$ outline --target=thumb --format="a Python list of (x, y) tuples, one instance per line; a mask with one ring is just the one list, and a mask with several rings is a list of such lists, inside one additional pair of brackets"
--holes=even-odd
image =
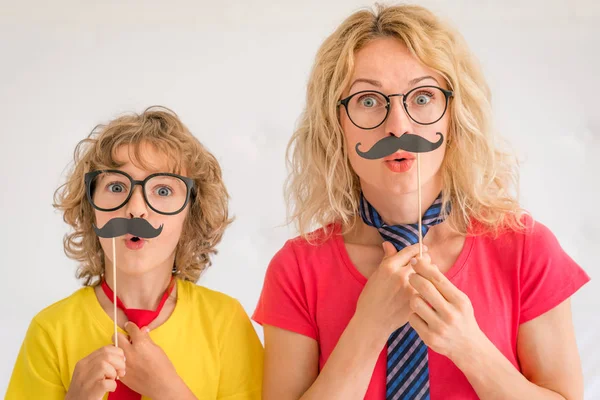
[(391, 243), (387, 241), (383, 243), (384, 257), (385, 258), (391, 257), (392, 256), (397, 253), (397, 251), (392, 243)]
[(144, 340), (147, 335), (134, 323), (130, 321), (129, 321), (125, 323), (124, 327), (128, 334), (131, 339), (131, 342), (134, 344), (139, 341)]

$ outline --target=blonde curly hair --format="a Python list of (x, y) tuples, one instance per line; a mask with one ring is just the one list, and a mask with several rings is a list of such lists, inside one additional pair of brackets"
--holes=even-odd
[(285, 193), (288, 206), (288, 220), (295, 223), (301, 235), (309, 239), (308, 233), (318, 227), (325, 227), (334, 222), (340, 222), (350, 230), (358, 213), (360, 190), (359, 179), (349, 163), (337, 104), (351, 80), (356, 52), (375, 39), (392, 37), (402, 42), (419, 61), (441, 74), (454, 94), (448, 110), (450, 118), (447, 148), (442, 167), (443, 180), (442, 209), (450, 202), (452, 211), (447, 221), (454, 231), (466, 234), (472, 221), (478, 221), (479, 234), (488, 233), (498, 234), (504, 228), (520, 230), (525, 227), (521, 217), (524, 212), (517, 201), (519, 184), (518, 161), (511, 153), (501, 150), (499, 138), (493, 136), (491, 109), (491, 94), (480, 68), (460, 34), (425, 8), (411, 5), (389, 6), (376, 5), (374, 10), (361, 10), (348, 17), (324, 42), (318, 51), (308, 84), (305, 109), (287, 148), (286, 159), (290, 173), (286, 182)]
[(221, 240), (226, 228), (234, 220), (228, 216), (229, 195), (223, 182), (221, 169), (216, 159), (191, 133), (174, 112), (165, 107), (153, 106), (138, 114), (133, 113), (121, 116), (104, 125), (99, 125), (84, 139), (78, 143), (74, 152), (74, 162), (65, 182), (54, 193), (54, 207), (63, 212), (63, 220), (75, 230), (65, 236), (63, 241), (66, 255), (80, 263), (76, 275), (78, 279), (83, 279), (86, 286), (98, 284), (104, 272), (104, 254), (93, 228), (94, 210), (87, 200), (84, 176), (89, 171), (120, 167), (115, 160), (116, 150), (123, 145), (130, 145), (132, 162), (137, 162), (141, 168), (148, 169), (148, 165), (140, 148), (142, 144), (149, 144), (168, 157), (171, 171), (180, 175), (184, 169), (187, 176), (196, 182), (196, 194), (190, 200), (189, 210), (176, 251), (175, 262), (178, 277), (196, 283), (202, 272), (211, 265), (211, 255), (217, 253), (216, 246)]

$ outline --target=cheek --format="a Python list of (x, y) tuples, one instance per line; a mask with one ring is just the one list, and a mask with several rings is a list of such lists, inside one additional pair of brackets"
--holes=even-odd
[[(103, 227), (108, 221), (114, 218), (121, 216), (118, 211), (110, 212), (102, 212), (94, 209), (94, 224), (99, 228)], [(98, 237), (101, 247), (105, 254), (109, 255), (112, 260), (112, 238), (102, 238)]]
[(384, 137), (383, 133), (379, 129), (371, 130), (363, 130), (354, 126), (351, 122), (347, 122), (346, 124), (342, 123), (349, 161), (354, 172), (362, 178), (363, 178), (370, 173), (370, 171), (375, 170), (378, 164), (372, 160), (367, 160), (357, 154), (356, 147), (359, 142), (360, 144), (359, 148), (363, 151), (370, 149), (377, 141)]
[(179, 215), (176, 215), (166, 220), (159, 222), (163, 224), (163, 230), (160, 236), (163, 236), (161, 242), (166, 245), (170, 248), (174, 248), (177, 244), (181, 236), (183, 230), (185, 218)]

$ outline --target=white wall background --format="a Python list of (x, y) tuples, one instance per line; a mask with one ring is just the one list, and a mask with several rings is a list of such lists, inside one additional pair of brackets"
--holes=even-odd
[[(32, 317), (42, 308), (66, 296), (79, 287), (74, 277), (75, 263), (63, 256), (62, 239), (68, 228), (51, 206), (53, 191), (59, 186), (75, 146), (94, 126), (126, 111), (138, 111), (157, 103), (174, 109), (202, 142), (219, 158), (232, 199), (231, 210), (238, 218), (224, 238), (214, 264), (199, 283), (239, 298), (250, 315), (257, 301), (268, 261), (293, 231), (281, 226), (285, 217), (282, 189), (285, 175), (284, 149), (303, 106), (306, 80), (319, 44), (345, 17), (358, 8), (372, 4), (367, 0), (242, 1), (148, 1), (143, 2), (19, 1), (0, 0), (0, 168), (2, 180), (1, 210), (0, 349), (0, 394), (5, 391), (21, 341)], [(568, 253), (589, 272), (593, 280), (573, 297), (574, 318), (585, 377), (586, 399), (600, 399), (600, 295), (600, 282), (597, 245), (600, 240), (600, 216), (596, 207), (600, 177), (600, 2), (592, 0), (434, 0), (420, 2), (454, 21), (482, 62), (493, 91), (497, 124), (522, 155), (522, 203), (553, 230)]]

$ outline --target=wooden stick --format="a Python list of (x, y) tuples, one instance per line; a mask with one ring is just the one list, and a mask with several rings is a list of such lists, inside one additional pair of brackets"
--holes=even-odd
[(422, 240), (423, 242), (422, 231), (422, 203), (421, 182), (420, 159), (420, 153), (417, 153), (417, 161), (418, 195), (418, 225), (419, 247), (419, 254), (422, 258), (423, 249), (423, 245)]
[(117, 281), (116, 274), (117, 276), (116, 267), (116, 246), (115, 237), (113, 237), (112, 240), (113, 265), (113, 304), (114, 326), (115, 342), (115, 346), (118, 347), (117, 314)]

